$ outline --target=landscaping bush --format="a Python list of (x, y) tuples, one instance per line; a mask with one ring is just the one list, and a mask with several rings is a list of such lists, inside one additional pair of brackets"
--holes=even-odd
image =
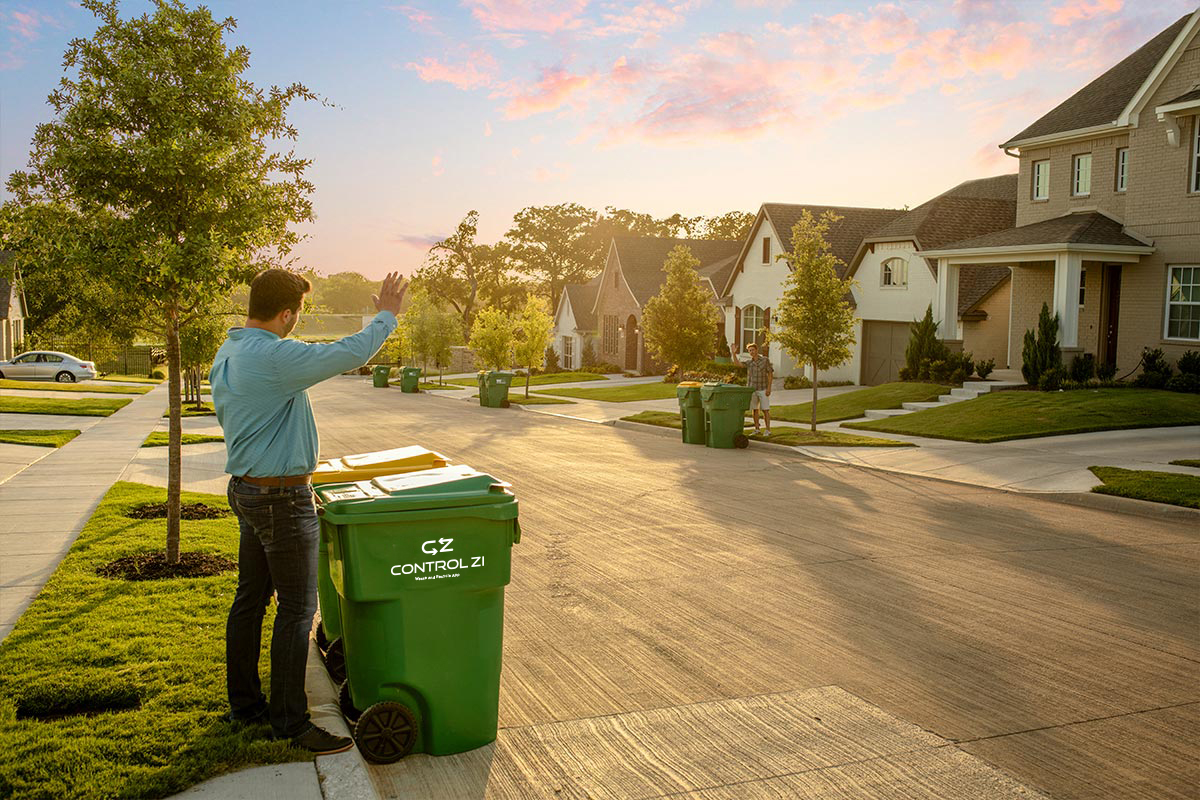
[(721, 363), (714, 361), (709, 361), (700, 368), (706, 371), (720, 373), (730, 372), (745, 377), (747, 369), (744, 363), (737, 362), (729, 363)]
[(602, 362), (584, 365), (577, 371), (595, 374), (603, 374), (620, 373), (624, 372), (623, 368), (615, 364)]
[(595, 353), (590, 339), (585, 339), (584, 345), (581, 355), (581, 371), (587, 371), (583, 368), (594, 366), (596, 362)]
[(1111, 382), (1117, 371), (1117, 366), (1115, 362), (1109, 362), (1096, 365), (1096, 378), (1103, 383)]
[(1037, 386), (1042, 391), (1058, 391), (1062, 389), (1064, 377), (1064, 373), (1061, 367), (1053, 367), (1042, 372), (1039, 377)]
[(898, 373), (899, 381), (911, 381), (915, 379), (913, 372), (908, 366), (900, 366)]
[(975, 363), (974, 368), (975, 372), (981, 380), (986, 380), (993, 370), (995, 366), (995, 362), (994, 358), (990, 358), (985, 361), (979, 361)]
[[(1062, 365), (1061, 350), (1058, 344), (1059, 321), (1057, 315), (1051, 315), (1047, 306), (1044, 302), (1039, 317), (1037, 330), (1026, 330), (1024, 337), (1022, 355), (1022, 374), (1028, 385), (1041, 387), (1041, 375), (1052, 369), (1061, 370)], [(1056, 381), (1061, 383), (1061, 374)]]
[(929, 380), (931, 376), (930, 368), (933, 362), (940, 360), (944, 361), (949, 354), (949, 349), (937, 336), (937, 326), (932, 317), (931, 305), (921, 320), (915, 320), (910, 326), (910, 339), (905, 352), (905, 363), (911, 380), (913, 376), (921, 380)]
[(1141, 361), (1142, 371), (1133, 381), (1134, 386), (1140, 388), (1160, 389), (1165, 388), (1173, 373), (1173, 369), (1167, 361), (1161, 348), (1146, 348), (1143, 352)]
[(1189, 350), (1184, 353), (1178, 360), (1176, 366), (1181, 375), (1200, 376), (1200, 352)]
[(1093, 378), (1096, 372), (1096, 367), (1095, 356), (1090, 353), (1083, 353), (1074, 357), (1071, 363), (1070, 370), (1070, 377), (1072, 381), (1079, 383), (1085, 383)]
[(963, 368), (960, 367), (953, 370), (950, 375), (949, 379), (950, 383), (961, 386), (966, 380), (967, 376)]
[(559, 356), (553, 345), (546, 347), (545, 356), (545, 364), (544, 368), (545, 372), (551, 374), (559, 372), (561, 370)]
[(1196, 393), (1200, 393), (1200, 375), (1192, 374), (1182, 374), (1171, 377), (1166, 383), (1165, 388), (1170, 391), (1177, 392)]
[(951, 368), (948, 362), (944, 359), (938, 359), (930, 362), (928, 372), (929, 379), (936, 383), (943, 383), (948, 380)]
[[(806, 376), (800, 375), (798, 376), (788, 376), (784, 378), (783, 389), (808, 389), (812, 388), (811, 380)], [(854, 385), (854, 381), (844, 380), (818, 380), (817, 384), (819, 388), (827, 388)]]
[(166, 378), (166, 375), (164, 371), (159, 369), (155, 369), (150, 373), (149, 377), (155, 379), (162, 380)]

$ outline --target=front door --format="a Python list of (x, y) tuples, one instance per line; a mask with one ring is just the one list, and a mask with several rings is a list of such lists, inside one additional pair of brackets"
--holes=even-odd
[(638, 371), (638, 356), (640, 348), (640, 338), (636, 316), (630, 315), (627, 320), (625, 328), (625, 369), (629, 371)]
[(1117, 356), (1119, 315), (1121, 280), (1121, 265), (1107, 265), (1104, 269), (1104, 292), (1103, 305), (1104, 319), (1102, 325), (1103, 341), (1102, 345), (1103, 364), (1115, 364)]

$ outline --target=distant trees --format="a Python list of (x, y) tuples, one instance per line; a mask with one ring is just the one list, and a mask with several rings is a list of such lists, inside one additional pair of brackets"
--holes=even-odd
[(714, 332), (720, 313), (711, 301), (712, 293), (701, 285), (697, 269), (700, 263), (686, 246), (680, 245), (673, 249), (664, 263), (666, 279), (659, 293), (648, 301), (643, 312), (642, 324), (647, 349), (657, 360), (686, 369), (696, 368), (714, 355)]
[(477, 357), (477, 365), (485, 368), (506, 369), (511, 365), (516, 332), (513, 318), (501, 309), (495, 308), (486, 308), (476, 313), (468, 344)]
[(516, 321), (517, 341), (514, 349), (515, 353), (516, 363), (526, 369), (525, 398), (529, 397), (530, 378), (534, 369), (541, 369), (544, 365), (551, 338), (553, 319), (547, 311), (546, 301), (542, 297), (530, 296)]
[(425, 370), (431, 360), (441, 370), (450, 362), (452, 346), (461, 341), (461, 332), (457, 315), (438, 306), (425, 290), (420, 290), (412, 294), (410, 305), (403, 316), (399, 328), (403, 330), (405, 343), (412, 353), (414, 360), (420, 361)]

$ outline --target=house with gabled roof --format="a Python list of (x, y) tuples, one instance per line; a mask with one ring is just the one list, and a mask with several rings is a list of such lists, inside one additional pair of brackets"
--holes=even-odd
[[(829, 210), (841, 218), (832, 225), (827, 235), (834, 256), (840, 260), (839, 274), (844, 275), (865, 237), (904, 214), (904, 210), (775, 203), (764, 203), (760, 208), (747, 239), (742, 245), (720, 294), (725, 312), (725, 337), (741, 354), (752, 341), (764, 349), (779, 377), (797, 374), (803, 369), (786, 353), (764, 341), (771, 325), (771, 311), (781, 300), (790, 268), (778, 255), (791, 249), (792, 228), (805, 210), (817, 217)], [(859, 366), (857, 360), (853, 359), (844, 365), (821, 375), (820, 379), (859, 381)]]
[(939, 278), (934, 307), (941, 334), (952, 347), (964, 346), (965, 325), (956, 312), (966, 287), (965, 270), (979, 265), (1011, 269), (1011, 300), (1008, 348), (1012, 367), (1020, 366), (1021, 341), (1025, 331), (1033, 328), (1044, 302), (1060, 320), (1059, 341), (1067, 363), (1076, 354), (1092, 352), (1101, 363), (1116, 364), (1118, 375), (1138, 369), (1143, 348), (1161, 348), (1171, 360), (1200, 345), (1200, 10), (1181, 18), (1000, 146), (1020, 162), (1016, 215), (1013, 227), (921, 249), (919, 255), (937, 261)]
[[(845, 273), (857, 282), (852, 291), (857, 313), (855, 359), (860, 367), (853, 379), (866, 386), (897, 380), (910, 336), (910, 322), (923, 316), (936, 294), (937, 264), (917, 255), (918, 251), (961, 239), (1009, 228), (1014, 225), (1018, 175), (1014, 174), (966, 181), (895, 218), (863, 239)], [(963, 347), (978, 360), (992, 358), (1000, 368), (1008, 366), (1008, 318), (1009, 268), (983, 265), (966, 267), (961, 271), (958, 316), (963, 326)]]
[(590, 343), (595, 353), (596, 319), (593, 309), (600, 280), (599, 276), (585, 284), (573, 284), (565, 286), (555, 311), (552, 334), (553, 338), (552, 345), (558, 353), (562, 370), (573, 370), (583, 366), (582, 357), (585, 349)]
[(612, 239), (591, 310), (598, 328), (599, 340), (596, 354), (597, 360), (622, 366), (625, 370), (653, 375), (668, 366), (655, 363), (646, 351), (641, 322), (644, 305), (660, 291), (666, 277), (663, 267), (671, 250), (680, 245), (686, 246), (701, 263), (697, 270), (703, 283), (712, 291), (712, 300), (716, 305), (743, 242), (737, 241), (618, 236)]
[(23, 342), (26, 336), (25, 324), (26, 310), (25, 298), (20, 286), (19, 276), (13, 263), (12, 253), (0, 251), (0, 361), (9, 360), (19, 353), (16, 348)]

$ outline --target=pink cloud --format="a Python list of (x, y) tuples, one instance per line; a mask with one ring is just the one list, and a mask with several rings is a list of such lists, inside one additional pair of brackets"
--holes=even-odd
[(654, 32), (680, 25), (684, 22), (686, 13), (699, 5), (695, 0), (671, 3), (652, 0), (643, 0), (630, 7), (615, 12), (602, 14), (602, 25), (591, 30), (592, 34), (600, 37), (628, 34), (636, 34), (640, 37), (637, 43), (648, 44), (660, 37)]
[(41, 27), (48, 24), (57, 27), (61, 26), (55, 17), (36, 11), (12, 11), (8, 13), (10, 21), (6, 28), (19, 37), (28, 41), (33, 41), (41, 37)]
[(561, 162), (555, 162), (553, 167), (539, 167), (535, 169), (532, 175), (533, 180), (537, 182), (547, 182), (563, 180), (569, 178), (573, 174), (573, 170), (569, 164)]
[(439, 154), (435, 154), (431, 160), (431, 172), (433, 176), (437, 177), (444, 174), (445, 170), (442, 156)]
[(423, 9), (409, 5), (393, 5), (386, 8), (399, 13), (406, 17), (413, 29), (425, 32), (432, 33), (436, 32), (436, 27), (434, 24), (434, 17), (428, 12)]
[(552, 0), (465, 0), (464, 4), (483, 28), (492, 32), (519, 31), (548, 34), (578, 28), (583, 24), (582, 15), (588, 4), (588, 0), (568, 0), (556, 2)]
[(447, 237), (443, 235), (427, 234), (415, 234), (401, 233), (396, 235), (392, 239), (393, 242), (406, 246), (422, 250), (427, 250)]
[(825, 18), (817, 17), (813, 24), (814, 31), (824, 36), (834, 32), (849, 45), (868, 53), (892, 53), (910, 46), (917, 40), (919, 33), (917, 22), (911, 18), (900, 7), (890, 3), (884, 3), (858, 13), (841, 13)]
[(1108, 15), (1119, 12), (1123, 6), (1123, 0), (1069, 0), (1065, 3), (1051, 10), (1050, 21), (1055, 25), (1063, 26), (1072, 24), (1077, 21), (1090, 19), (1097, 16)]
[(595, 76), (591, 74), (576, 74), (560, 67), (554, 67), (542, 71), (540, 78), (536, 83), (527, 86), (511, 85), (497, 95), (507, 95), (509, 99), (504, 108), (505, 116), (510, 119), (524, 118), (535, 114), (556, 110), (572, 100), (593, 83)]
[(498, 69), (495, 59), (486, 52), (477, 50), (470, 54), (467, 60), (459, 63), (449, 63), (430, 57), (424, 58), (420, 64), (411, 62), (406, 64), (406, 68), (417, 72), (418, 76), (425, 82), (445, 82), (463, 90), (475, 89), (490, 85), (493, 81)]

